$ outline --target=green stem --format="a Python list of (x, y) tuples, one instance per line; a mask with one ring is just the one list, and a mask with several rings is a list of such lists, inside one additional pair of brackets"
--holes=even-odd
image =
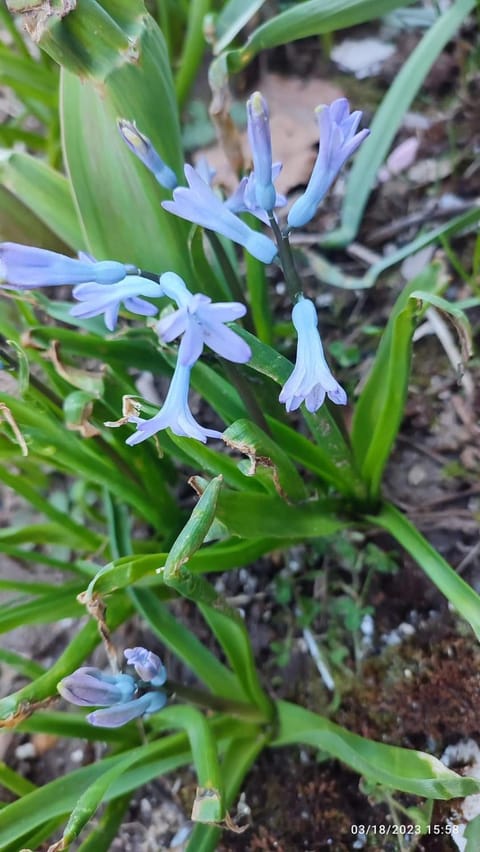
[(378, 515), (367, 515), (366, 520), (388, 531), (407, 551), (418, 563), (429, 578), (446, 597), (460, 614), (465, 618), (475, 632), (476, 636), (480, 639), (480, 597), (451, 567), (414, 526), (405, 515), (389, 503), (384, 503)]
[(203, 33), (203, 19), (210, 9), (211, 0), (190, 0), (187, 30), (176, 76), (175, 85), (177, 100), (180, 110), (184, 106), (202, 60), (206, 45)]
[(232, 363), (225, 362), (223, 366), (227, 377), (232, 383), (238, 392), (247, 409), (249, 415), (253, 422), (263, 430), (267, 435), (271, 436), (271, 431), (259, 403), (254, 394), (248, 381), (240, 371), (236, 365)]
[(284, 273), (286, 285), (293, 302), (296, 302), (303, 289), (301, 281), (296, 268), (287, 232), (283, 235), (273, 213), (269, 213), (269, 219), (275, 238), (277, 245), (282, 268)]
[(265, 714), (256, 708), (246, 703), (227, 699), (207, 693), (197, 689), (185, 686), (175, 681), (169, 680), (165, 683), (165, 688), (169, 690), (178, 697), (184, 699), (189, 702), (203, 708), (218, 711), (243, 720), (255, 723), (266, 723)]
[[(241, 286), (239, 279), (234, 270), (226, 252), (221, 242), (216, 233), (208, 229), (204, 229), (207, 237), (215, 253), (226, 282), (230, 290), (232, 298), (233, 298), (243, 303), (245, 300), (245, 294)], [(253, 327), (247, 316), (245, 320), (245, 324), (248, 330), (253, 334)]]
[[(250, 307), (256, 334), (262, 342), (272, 346), (273, 338), (273, 319), (268, 294), (265, 265), (247, 252), (245, 252), (246, 278)], [(252, 216), (247, 216), (248, 223), (254, 230), (259, 230), (259, 221)]]

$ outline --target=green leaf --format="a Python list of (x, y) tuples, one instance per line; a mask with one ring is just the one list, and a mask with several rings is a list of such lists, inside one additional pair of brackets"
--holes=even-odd
[[(408, 109), (434, 62), (476, 4), (476, 0), (457, 0), (447, 8), (427, 31), (400, 69), (382, 102), (371, 125), (371, 136), (362, 146), (347, 180), (347, 187), (342, 209), (341, 228), (320, 239), (321, 244), (327, 246), (339, 246), (346, 245), (354, 239), (358, 230), (366, 203), (375, 184), (378, 169), (384, 160)], [(403, 5), (382, 3), (382, 7), (393, 5)], [(382, 8), (382, 14), (390, 9)]]
[[(245, 729), (244, 735), (238, 738), (232, 738), (226, 750), (222, 763), (222, 771), (225, 784), (225, 803), (227, 808), (232, 807), (239, 792), (245, 776), (265, 746), (268, 741), (268, 736), (253, 729), (248, 737)], [(190, 836), (186, 852), (216, 852), (221, 832), (221, 828), (196, 824)]]
[[(376, 0), (324, 0), (310, 0), (292, 5), (282, 13), (276, 15), (256, 29), (250, 36), (244, 47), (239, 50), (229, 52), (225, 55), (229, 71), (235, 73), (247, 66), (259, 52), (283, 44), (311, 36), (335, 31), (376, 18), (400, 6), (408, 5), (414, 0), (382, 0), (381, 4)], [(220, 56), (218, 62), (225, 58)]]
[(221, 779), (217, 750), (212, 730), (200, 711), (192, 707), (181, 706), (164, 709), (158, 719), (166, 728), (180, 729), (185, 731), (188, 737), (199, 785), (192, 810), (192, 818), (193, 822), (214, 823), (221, 821), (224, 816), (224, 808), (222, 792), (223, 785)]
[(392, 505), (384, 503), (378, 514), (367, 516), (368, 521), (388, 531), (407, 551), (416, 561), (432, 582), (445, 596), (451, 604), (470, 625), (480, 641), (480, 597), (451, 567), (435, 549), (425, 540), (420, 532), (413, 526), (409, 520)]
[(249, 457), (254, 475), (257, 465), (264, 466), (271, 471), (275, 488), (285, 499), (297, 502), (307, 498), (305, 486), (298, 472), (287, 454), (282, 447), (268, 436), (256, 424), (244, 419), (235, 422), (224, 432), (223, 437), (227, 445)]
[[(235, 538), (227, 542), (216, 543), (198, 551), (190, 557), (189, 570), (193, 573), (221, 572), (246, 565), (272, 550), (280, 548), (289, 539), (265, 538), (242, 540)], [(98, 572), (92, 581), (89, 588), (90, 593), (104, 595), (128, 586), (147, 587), (158, 586), (161, 582), (157, 570), (165, 564), (167, 554), (162, 552), (149, 555), (139, 555), (123, 557), (108, 564)]]
[(464, 836), (467, 840), (467, 844), (464, 848), (464, 852), (477, 852), (480, 845), (480, 815), (478, 815), (469, 821), (465, 829)]
[(422, 797), (437, 799), (447, 799), (465, 796), (480, 791), (480, 783), (477, 779), (461, 777), (447, 768), (437, 758), (418, 751), (387, 745), (364, 738), (345, 729), (323, 717), (288, 702), (278, 701), (277, 705), (279, 730), (278, 735), (271, 745), (275, 747), (296, 744), (310, 745), (343, 762), (374, 784)]
[(8, 790), (19, 796), (25, 795), (37, 789), (35, 785), (31, 783), (28, 779), (25, 779), (20, 775), (0, 760), (0, 784)]
[(266, 0), (227, 0), (215, 20), (215, 31), (214, 54), (217, 55), (223, 51), (233, 40), (243, 28), (261, 8), (264, 4)]
[(221, 494), (218, 501), (217, 517), (224, 523), (231, 533), (246, 538), (258, 538), (262, 536), (285, 538), (286, 532), (290, 540), (322, 537), (334, 534), (347, 525), (335, 516), (335, 504), (326, 500), (312, 500), (301, 505), (288, 505), (283, 499), (271, 495), (249, 494), (224, 490)]
[[(68, 254), (68, 246), (54, 234), (52, 230), (33, 213), (31, 209), (4, 186), (0, 186), (0, 241), (10, 241), (25, 244), (28, 240), (33, 245)], [(2, 168), (0, 164), (0, 179), (3, 179)]]
[(0, 648), (0, 661), (10, 666), (23, 676), (32, 680), (44, 673), (44, 668), (33, 660), (11, 651)]
[(94, 0), (82, 0), (81, 4), (55, 3), (47, 8), (38, 8), (38, 2), (9, 0), (8, 4), (11, 10), (24, 13), (26, 26), (37, 43), (59, 64), (74, 71), (83, 77), (89, 75), (103, 80), (116, 65), (134, 61), (138, 47), (138, 41), (145, 9), (142, 0), (102, 0), (102, 5)]
[[(22, 838), (24, 842), (15, 848), (23, 848), (28, 841), (29, 833), (51, 820), (61, 821), (74, 807), (80, 795), (104, 773), (112, 768), (126, 757), (124, 753), (108, 757), (61, 777), (0, 810), (0, 847), (5, 848), (7, 844)], [(107, 791), (105, 798), (107, 802), (138, 788), (152, 780), (191, 762), (191, 753), (185, 734), (175, 734), (146, 744), (131, 750), (132, 759), (136, 764), (121, 774)], [(221, 753), (234, 736), (240, 736), (246, 726), (228, 719), (218, 717), (209, 723), (216, 738), (218, 748)]]
[(138, 752), (131, 751), (126, 756), (122, 755), (114, 765), (96, 779), (79, 797), (75, 804), (63, 833), (60, 843), (64, 845), (58, 849), (67, 848), (78, 836), (85, 826), (94, 815), (112, 784), (132, 766), (139, 758)]
[(154, 632), (167, 647), (188, 666), (198, 679), (204, 683), (214, 694), (228, 698), (238, 693), (238, 682), (234, 675), (196, 637), (191, 631), (187, 629), (169, 612), (168, 607), (146, 590), (136, 589), (132, 598), (136, 608), (146, 620)]
[(61, 240), (75, 251), (85, 248), (85, 242), (69, 184), (66, 178), (37, 158), (21, 152), (12, 152), (0, 162), (0, 176), (5, 187)]
[(115, 839), (128, 807), (131, 799), (130, 792), (108, 803), (93, 830), (78, 848), (78, 852), (109, 852), (112, 844)]
[(379, 345), (373, 365), (354, 411), (351, 439), (354, 452), (361, 474), (368, 485), (371, 496), (377, 497), (384, 467), (388, 459), (402, 419), (408, 388), (413, 334), (415, 329), (418, 305), (413, 294), (417, 291), (434, 292), (442, 287), (439, 265), (430, 265), (406, 286), (396, 302)]
[(434, 307), (442, 314), (451, 320), (457, 332), (460, 341), (462, 358), (464, 362), (473, 356), (472, 334), (471, 325), (464, 311), (454, 304), (443, 298), (435, 294), (419, 290), (412, 293), (411, 297)]
[[(170, 194), (158, 185), (153, 176), (135, 157), (120, 137), (116, 124), (117, 117), (138, 118), (139, 129), (147, 133), (131, 94), (120, 105), (107, 88), (101, 95), (91, 82), (81, 81), (67, 72), (62, 72), (61, 96), (64, 154), (89, 252), (99, 259), (112, 259), (135, 264), (152, 272), (172, 269), (188, 279), (190, 272), (190, 266), (185, 248), (185, 227), (180, 220), (163, 210), (160, 203)], [(169, 125), (167, 102), (162, 120), (165, 136), (175, 136), (174, 127)], [(154, 75), (149, 84), (151, 91), (156, 93), (157, 103), (161, 102), (162, 88)]]
[[(57, 737), (75, 738), (96, 742), (99, 737), (99, 731), (84, 719), (86, 718), (78, 713), (59, 711), (50, 711), (38, 711), (20, 722), (15, 729), (19, 733), (23, 732), (32, 734), (39, 733), (51, 734)], [(102, 742), (125, 745), (126, 738), (124, 729), (102, 729)], [(141, 737), (139, 731), (137, 737), (133, 739), (132, 744), (140, 744)]]
[[(68, 647), (50, 669), (32, 683), (12, 694), (0, 700), (0, 727), (2, 722), (10, 726), (23, 717), (25, 709), (32, 703), (43, 700), (56, 694), (56, 687), (58, 682), (84, 662), (86, 658), (100, 642), (100, 637), (97, 624), (90, 620), (80, 631), (70, 643)], [(113, 630), (124, 621), (131, 611), (131, 604), (122, 599), (109, 602), (109, 628)]]

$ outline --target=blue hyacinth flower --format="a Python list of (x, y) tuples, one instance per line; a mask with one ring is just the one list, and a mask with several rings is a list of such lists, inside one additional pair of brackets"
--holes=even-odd
[(129, 675), (123, 674), (109, 675), (93, 667), (81, 667), (71, 675), (63, 679), (58, 685), (58, 692), (68, 701), (79, 706), (107, 706), (128, 701), (134, 696), (136, 690), (135, 679)]
[(128, 445), (133, 446), (151, 437), (163, 429), (169, 428), (176, 436), (193, 438), (205, 443), (208, 437), (221, 438), (221, 433), (216, 430), (203, 428), (194, 418), (188, 404), (188, 398), (191, 367), (181, 363), (184, 357), (182, 349), (184, 345), (183, 337), (179, 349), (177, 362), (169, 389), (163, 405), (159, 412), (153, 418), (147, 419), (136, 416), (130, 416), (128, 422), (136, 424), (138, 430), (125, 441)]
[(4, 278), (4, 285), (17, 289), (29, 289), (46, 286), (77, 284), (88, 282), (94, 282), (102, 285), (113, 284), (120, 281), (136, 269), (115, 261), (93, 261), (84, 254), (81, 259), (71, 258), (49, 250), (8, 242), (0, 244), (0, 279)]
[[(224, 203), (225, 207), (235, 213), (240, 213), (245, 212), (250, 213), (266, 224), (270, 224), (269, 217), (267, 211), (259, 206), (257, 201), (256, 186), (256, 176), (255, 172), (251, 172), (249, 176), (242, 179), (234, 192)], [(283, 207), (287, 204), (287, 200), (285, 196), (276, 192), (274, 206), (275, 209)], [(271, 178), (273, 184), (282, 168), (282, 163), (275, 163), (272, 165)]]
[(164, 162), (153, 146), (150, 140), (138, 130), (134, 123), (120, 118), (117, 123), (120, 134), (130, 149), (135, 155), (151, 172), (162, 187), (172, 190), (178, 185), (177, 177), (174, 171), (168, 166)]
[(97, 707), (103, 708), (87, 715), (86, 720), (95, 726), (114, 728), (125, 724), (134, 719), (149, 715), (158, 711), (164, 707), (168, 698), (164, 691), (157, 688), (166, 682), (166, 671), (159, 657), (141, 646), (131, 649), (127, 649), (124, 653), (128, 663), (134, 666), (140, 680), (126, 674), (107, 674), (94, 667), (81, 667), (59, 683), (57, 689), (64, 699), (78, 706)]
[(176, 273), (168, 272), (159, 277), (163, 292), (177, 303), (179, 309), (158, 320), (157, 332), (162, 341), (167, 343), (173, 341), (177, 336), (183, 335), (179, 361), (184, 366), (193, 366), (200, 356), (205, 344), (220, 356), (236, 363), (246, 363), (251, 357), (251, 350), (247, 343), (231, 329), (224, 325), (245, 315), (247, 307), (237, 302), (213, 303), (210, 298), (202, 294), (191, 294), (184, 282)]
[(96, 710), (86, 716), (87, 721), (94, 726), (113, 728), (119, 727), (137, 718), (146, 717), (161, 710), (167, 704), (167, 694), (161, 691), (148, 692), (128, 702), (114, 705), (104, 709)]
[(119, 282), (108, 286), (91, 283), (84, 283), (76, 286), (72, 292), (73, 297), (80, 302), (70, 309), (70, 315), (84, 319), (100, 315), (104, 316), (105, 325), (109, 331), (114, 331), (117, 323), (120, 306), (123, 302), (126, 309), (132, 313), (144, 316), (155, 316), (158, 312), (158, 307), (146, 301), (140, 296), (146, 296), (150, 298), (160, 298), (163, 294), (161, 285), (136, 275), (132, 275)]
[(264, 263), (271, 263), (277, 254), (277, 249), (273, 241), (264, 235), (255, 231), (228, 209), (211, 188), (200, 176), (192, 166), (186, 164), (184, 173), (189, 187), (179, 187), (173, 191), (173, 201), (161, 202), (164, 209), (182, 218), (228, 237), (233, 241), (245, 247), (249, 253)]
[(320, 132), (319, 152), (308, 184), (304, 194), (293, 204), (287, 218), (289, 228), (302, 227), (312, 219), (320, 204), (345, 162), (357, 149), (370, 132), (367, 128), (356, 133), (362, 116), (361, 110), (350, 113), (348, 99), (340, 98), (329, 105), (317, 108), (317, 120)]
[(295, 367), (280, 393), (279, 401), (284, 403), (288, 412), (297, 410), (304, 401), (308, 411), (314, 413), (323, 403), (326, 395), (336, 404), (345, 405), (347, 401), (347, 396), (344, 390), (333, 376), (326, 362), (320, 335), (318, 331), (318, 318), (314, 303), (308, 299), (301, 297), (292, 310), (292, 320), (297, 333), (297, 350)]
[(165, 683), (167, 676), (166, 669), (157, 655), (150, 651), (140, 646), (124, 650), (124, 655), (128, 664), (134, 667), (137, 674), (142, 681), (151, 683), (152, 685), (161, 686)]
[(253, 158), (255, 181), (254, 191), (257, 206), (268, 212), (272, 211), (276, 202), (276, 192), (272, 179), (272, 150), (268, 106), (260, 92), (256, 92), (247, 100), (247, 131)]

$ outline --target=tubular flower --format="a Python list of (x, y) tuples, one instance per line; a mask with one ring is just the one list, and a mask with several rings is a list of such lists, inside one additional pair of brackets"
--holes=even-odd
[(177, 187), (173, 193), (173, 201), (162, 202), (162, 206), (168, 211), (184, 219), (219, 233), (244, 246), (250, 254), (265, 263), (271, 263), (278, 252), (274, 242), (264, 235), (255, 231), (228, 209), (211, 188), (200, 176), (193, 167), (187, 164), (185, 168), (185, 175), (189, 187)]
[(79, 304), (74, 305), (69, 312), (72, 316), (85, 319), (100, 315), (104, 315), (104, 322), (109, 331), (114, 331), (117, 323), (119, 310), (122, 303), (129, 312), (144, 316), (153, 316), (158, 313), (158, 308), (140, 297), (159, 298), (163, 295), (161, 285), (136, 275), (131, 275), (123, 280), (109, 286), (93, 283), (84, 283), (76, 286), (72, 292), (73, 297), (78, 300)]
[(169, 389), (163, 405), (159, 412), (153, 417), (147, 420), (137, 416), (130, 417), (129, 422), (136, 424), (138, 430), (125, 441), (128, 445), (133, 446), (151, 437), (159, 431), (169, 428), (178, 436), (193, 438), (205, 443), (208, 437), (221, 438), (221, 434), (218, 430), (207, 429), (203, 427), (196, 421), (191, 412), (188, 403), (188, 397), (191, 368), (182, 364), (184, 339), (182, 340), (175, 369)]
[(362, 116), (362, 111), (349, 112), (349, 101), (341, 97), (329, 105), (317, 107), (317, 120), (320, 132), (319, 152), (308, 184), (304, 194), (294, 203), (287, 217), (288, 225), (292, 228), (302, 227), (313, 218), (321, 201), (336, 178), (344, 163), (357, 149), (370, 132), (367, 128), (356, 133)]
[(186, 367), (191, 367), (199, 358), (205, 344), (220, 356), (237, 363), (246, 363), (251, 357), (251, 350), (247, 343), (225, 324), (246, 315), (246, 307), (238, 302), (213, 303), (210, 298), (202, 294), (192, 294), (179, 276), (172, 272), (166, 272), (159, 279), (164, 294), (176, 301), (179, 309), (159, 320), (157, 327), (157, 332), (162, 341), (169, 343), (183, 333), (182, 343), (179, 353), (179, 362)]
[(177, 176), (171, 168), (165, 164), (158, 153), (153, 146), (149, 138), (143, 135), (132, 122), (120, 118), (117, 123), (120, 134), (130, 149), (137, 157), (152, 173), (160, 185), (167, 189), (173, 190), (178, 184)]
[(253, 158), (255, 181), (254, 190), (257, 206), (265, 211), (272, 211), (276, 202), (276, 191), (272, 181), (272, 153), (268, 106), (260, 92), (255, 92), (247, 102), (247, 127), (249, 140)]
[(135, 268), (115, 261), (92, 261), (84, 255), (81, 259), (71, 258), (49, 250), (7, 242), (0, 244), (0, 277), (4, 278), (7, 286), (17, 289), (30, 289), (39, 287), (94, 282), (101, 285), (113, 284), (120, 281), (133, 272)]
[[(265, 209), (261, 208), (258, 204), (256, 194), (256, 172), (251, 172), (249, 176), (242, 179), (234, 193), (224, 202), (224, 206), (234, 213), (248, 212), (255, 216), (267, 225), (270, 224), (268, 215)], [(284, 207), (287, 202), (286, 196), (276, 193), (275, 197), (274, 208)], [(282, 169), (282, 163), (276, 163), (272, 165), (271, 178), (273, 183)]]
[(152, 652), (140, 646), (129, 649), (125, 649), (124, 654), (126, 660), (128, 664), (134, 667), (137, 674), (142, 681), (150, 683), (157, 686), (161, 686), (166, 682), (167, 674), (165, 667), (158, 656)]
[(345, 405), (347, 401), (346, 393), (333, 376), (326, 362), (320, 336), (318, 330), (318, 321), (316, 309), (312, 301), (301, 297), (294, 307), (292, 313), (292, 320), (296, 330), (298, 339), (297, 346), (296, 364), (289, 378), (282, 389), (279, 398), (280, 402), (284, 403), (288, 412), (296, 410), (304, 401), (308, 412), (315, 412), (323, 403), (326, 395), (336, 404)]
[(166, 682), (166, 671), (157, 655), (141, 647), (124, 651), (127, 661), (134, 666), (142, 681), (138, 681), (133, 677), (126, 674), (109, 675), (93, 667), (81, 667), (59, 683), (57, 689), (64, 699), (78, 706), (94, 706), (103, 708), (87, 715), (87, 721), (96, 726), (113, 728), (121, 726), (134, 719), (152, 714), (163, 708), (168, 700), (165, 692), (156, 688)]

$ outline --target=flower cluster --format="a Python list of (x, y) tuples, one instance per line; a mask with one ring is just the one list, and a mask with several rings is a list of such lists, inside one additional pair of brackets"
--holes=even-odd
[(103, 707), (87, 715), (87, 721), (94, 726), (113, 728), (121, 726), (136, 718), (148, 716), (161, 710), (167, 702), (167, 694), (160, 687), (165, 684), (167, 677), (166, 669), (157, 655), (141, 646), (123, 651), (127, 663), (135, 669), (136, 676), (122, 673), (116, 674), (107, 674), (94, 667), (81, 667), (60, 682), (57, 688), (64, 699), (78, 706), (95, 707)]
[[(146, 300), (166, 297), (176, 303), (177, 308), (159, 319), (156, 330), (163, 344), (180, 338), (177, 361), (171, 384), (161, 410), (149, 420), (136, 415), (128, 418), (138, 428), (126, 441), (133, 446), (167, 427), (178, 435), (203, 441), (222, 436), (219, 431), (202, 427), (191, 414), (188, 401), (191, 370), (206, 346), (223, 358), (241, 364), (249, 361), (252, 352), (246, 342), (226, 324), (243, 317), (247, 307), (237, 302), (214, 303), (203, 293), (191, 293), (183, 280), (173, 271), (159, 275), (143, 272), (134, 266), (108, 260), (98, 261), (84, 253), (75, 259), (43, 249), (3, 242), (0, 246), (0, 277), (7, 288), (17, 290), (67, 284), (74, 285), (72, 294), (76, 302), (69, 313), (82, 320), (101, 315), (109, 331), (115, 331), (121, 306), (137, 315), (153, 317), (159, 312), (159, 304)], [(348, 100), (341, 98), (316, 110), (320, 136), (319, 152), (307, 187), (288, 212), (285, 231), (280, 231), (275, 211), (286, 204), (286, 199), (277, 193), (274, 183), (283, 165), (273, 162), (268, 107), (260, 92), (255, 92), (247, 102), (248, 136), (252, 153), (253, 171), (242, 179), (232, 195), (224, 201), (211, 186), (211, 172), (205, 163), (196, 169), (187, 164), (184, 169), (187, 186), (179, 186), (175, 173), (161, 158), (148, 138), (141, 133), (132, 122), (122, 119), (117, 123), (123, 140), (163, 187), (174, 192), (171, 200), (163, 201), (163, 207), (172, 214), (216, 232), (243, 246), (262, 263), (271, 263), (282, 251), (292, 229), (305, 226), (314, 216), (319, 205), (348, 157), (352, 155), (370, 132), (366, 129), (358, 131), (362, 112), (350, 112)], [(296, 364), (279, 397), (289, 411), (296, 410), (304, 401), (309, 412), (316, 411), (327, 397), (336, 404), (346, 404), (346, 394), (332, 375), (325, 360), (314, 304), (296, 291), (292, 319), (298, 338)], [(247, 211), (272, 227), (276, 241), (248, 226), (238, 215)], [(121, 680), (110, 685), (120, 691), (129, 681)]]

